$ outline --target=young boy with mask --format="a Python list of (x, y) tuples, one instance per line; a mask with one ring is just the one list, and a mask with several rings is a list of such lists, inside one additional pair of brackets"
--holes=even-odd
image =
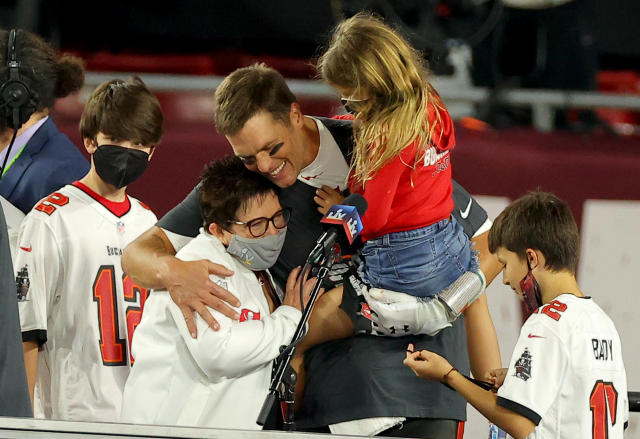
[(238, 157), (229, 157), (211, 164), (205, 169), (201, 189), (200, 204), (204, 217), (204, 229), (176, 254), (183, 261), (210, 260), (220, 261), (235, 272), (231, 277), (210, 276), (211, 280), (237, 296), (243, 305), (235, 309), (241, 317), (236, 322), (209, 308), (221, 326), (214, 332), (199, 315), (195, 315), (198, 337), (192, 338), (180, 308), (172, 300), (167, 290), (155, 291), (147, 302), (143, 317), (134, 337), (134, 356), (136, 361), (125, 387), (121, 419), (125, 422), (259, 430), (256, 420), (269, 388), (273, 360), (279, 355), (279, 346), (290, 343), (315, 279), (305, 279), (303, 304), (300, 295), (299, 267), (292, 270), (288, 278), (284, 295), (277, 290), (267, 269), (275, 263), (282, 248), (291, 211), (282, 207), (277, 195), (277, 186), (264, 177), (247, 169)]
[(36, 417), (55, 419), (91, 421), (115, 421), (119, 418), (123, 388), (131, 366), (130, 343), (133, 331), (139, 322), (148, 291), (138, 286), (121, 269), (121, 254), (126, 245), (156, 222), (156, 217), (144, 204), (126, 194), (126, 186), (142, 175), (162, 135), (163, 115), (158, 101), (138, 77), (126, 81), (112, 80), (101, 84), (90, 97), (81, 116), (80, 131), (85, 146), (91, 157), (91, 168), (83, 178), (63, 187), (40, 201), (26, 217), (20, 229), (16, 262), (16, 280), (28, 382), (32, 400)]
[(497, 390), (497, 394), (482, 389), (469, 381), (441, 356), (428, 351), (414, 351), (410, 344), (405, 362), (421, 378), (441, 381), (455, 389), (492, 422), (517, 439), (556, 438), (621, 438), (628, 423), (628, 404), (626, 376), (618, 333), (612, 321), (600, 307), (580, 290), (575, 277), (579, 252), (579, 238), (577, 226), (566, 203), (549, 193), (533, 192), (515, 201), (497, 217), (489, 234), (489, 247), (503, 265), (503, 282), (511, 287), (525, 302), (532, 313), (523, 326), (508, 368), (491, 372), (491, 378)]

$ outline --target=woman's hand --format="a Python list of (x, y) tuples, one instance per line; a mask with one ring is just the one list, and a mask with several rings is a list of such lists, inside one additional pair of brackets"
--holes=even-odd
[[(310, 294), (317, 281), (317, 277), (308, 278), (309, 270), (305, 275), (305, 279), (301, 279), (300, 276), (301, 268), (298, 266), (292, 270), (287, 280), (285, 296), (283, 301), (283, 305), (291, 306), (302, 311), (307, 304), (310, 297)], [(300, 303), (300, 287), (301, 281), (303, 284), (303, 303)]]

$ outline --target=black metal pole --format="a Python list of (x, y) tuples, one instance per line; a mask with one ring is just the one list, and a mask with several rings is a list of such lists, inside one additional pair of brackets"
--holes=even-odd
[[(304, 310), (300, 321), (289, 345), (280, 347), (281, 351), (274, 367), (275, 371), (270, 386), (269, 393), (266, 397), (256, 422), (267, 429), (274, 429), (273, 412), (279, 413), (283, 422), (283, 430), (295, 430), (293, 407), (295, 386), (298, 377), (295, 372), (290, 366), (290, 362), (294, 354), (297, 343), (304, 337), (306, 325), (323, 283), (329, 272), (329, 269), (335, 260), (331, 253), (323, 258), (318, 274), (316, 283), (310, 294), (310, 298)], [(305, 273), (310, 267), (306, 265), (301, 274), (301, 288)], [(278, 402), (283, 403), (278, 407)], [(272, 422), (268, 425), (270, 418)]]

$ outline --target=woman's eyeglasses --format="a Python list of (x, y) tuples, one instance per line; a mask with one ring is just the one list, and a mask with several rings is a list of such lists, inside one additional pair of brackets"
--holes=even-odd
[(233, 224), (242, 225), (248, 228), (249, 232), (255, 239), (263, 236), (266, 232), (271, 221), (276, 229), (282, 229), (286, 227), (291, 217), (291, 208), (287, 207), (275, 213), (271, 218), (262, 217), (256, 218), (246, 222), (236, 221), (232, 221)]

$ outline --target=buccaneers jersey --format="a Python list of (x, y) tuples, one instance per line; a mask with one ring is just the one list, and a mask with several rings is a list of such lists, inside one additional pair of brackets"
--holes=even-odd
[(603, 310), (590, 298), (578, 297), (571, 294), (563, 294), (539, 308), (524, 324), (514, 351), (504, 383), (498, 392), (498, 404), (525, 416), (537, 425), (530, 438), (570, 438), (611, 439), (623, 437), (623, 431), (628, 420), (628, 407), (627, 384), (619, 336), (613, 323)]
[(135, 284), (121, 269), (121, 255), (126, 245), (156, 222), (156, 216), (144, 205), (130, 196), (122, 203), (109, 202), (78, 181), (62, 188), (41, 201), (26, 217), (20, 228), (15, 268), (23, 341), (36, 341), (40, 344), (34, 406), (36, 416), (56, 419), (75, 420), (114, 421), (119, 418), (123, 387), (131, 366), (130, 343), (133, 331), (140, 319), (143, 305), (148, 292)]

